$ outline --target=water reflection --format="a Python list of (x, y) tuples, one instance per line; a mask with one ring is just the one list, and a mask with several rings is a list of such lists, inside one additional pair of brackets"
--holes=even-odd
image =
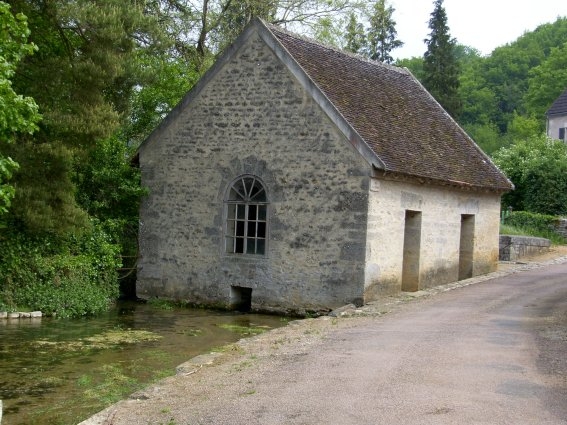
[(162, 310), (148, 305), (136, 303), (122, 303), (106, 315), (94, 318), (69, 320), (44, 318), (40, 319), (0, 320), (0, 398), (4, 405), (3, 425), (18, 424), (74, 424), (98, 411), (118, 398), (124, 397), (119, 391), (133, 392), (143, 384), (173, 373), (176, 366), (194, 356), (235, 341), (258, 328), (273, 328), (285, 325), (285, 320), (276, 316), (230, 313), (196, 309), (178, 308), (171, 310)]

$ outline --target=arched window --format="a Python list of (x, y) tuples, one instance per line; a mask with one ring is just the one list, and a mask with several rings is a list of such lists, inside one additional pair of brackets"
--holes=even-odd
[(229, 189), (225, 203), (227, 213), (226, 218), (225, 245), (227, 253), (240, 254), (262, 255), (266, 254), (267, 226), (267, 215), (268, 201), (266, 192), (263, 184), (257, 177), (250, 175), (244, 175), (236, 179), (232, 184)]

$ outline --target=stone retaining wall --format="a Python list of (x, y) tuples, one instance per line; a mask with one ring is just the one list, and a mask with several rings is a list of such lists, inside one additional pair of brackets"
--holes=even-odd
[(555, 226), (555, 232), (561, 235), (566, 238), (567, 238), (567, 219), (563, 218), (565, 219), (560, 219)]
[(499, 261), (515, 261), (524, 257), (548, 251), (550, 246), (550, 242), (548, 239), (542, 238), (523, 236), (500, 235), (499, 250)]

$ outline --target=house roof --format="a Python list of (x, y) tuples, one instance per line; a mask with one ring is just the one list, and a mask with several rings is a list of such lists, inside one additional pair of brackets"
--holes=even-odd
[(567, 115), (567, 88), (553, 103), (546, 113), (547, 116)]
[(407, 69), (391, 66), (346, 53), (290, 33), (272, 25), (265, 25), (305, 72), (378, 159), (372, 162), (376, 168), (384, 171), (457, 185), (500, 190), (509, 190), (514, 187), (510, 182), (464, 131), (443, 109)]
[(513, 189), (513, 185), (490, 159), (443, 109), (407, 69), (390, 66), (341, 51), (291, 33), (255, 18), (232, 45), (217, 60), (213, 66), (170, 113), (159, 126), (141, 145), (138, 152), (151, 141), (158, 139), (160, 134), (192, 101), (222, 67), (234, 57), (242, 45), (254, 34), (258, 35), (298, 80), (355, 148), (360, 152), (378, 174), (385, 177), (417, 179), (438, 184), (495, 191), (507, 191)]

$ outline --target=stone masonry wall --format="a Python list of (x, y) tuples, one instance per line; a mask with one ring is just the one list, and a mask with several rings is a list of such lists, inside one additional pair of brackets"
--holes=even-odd
[(567, 219), (563, 218), (564, 219), (559, 219), (556, 224), (555, 227), (554, 231), (559, 234), (566, 238), (567, 238)]
[(548, 251), (551, 244), (549, 239), (525, 236), (507, 235), (501, 235), (499, 238), (499, 259), (502, 261), (515, 261), (527, 256), (537, 254)]
[(366, 300), (374, 299), (383, 294), (399, 292), (402, 288), (402, 276), (404, 249), (404, 235), (406, 211), (415, 211), (421, 213), (421, 222), (419, 254), (419, 284), (416, 290), (459, 280), (460, 243), (461, 221), (462, 216), (474, 217), (474, 234), (472, 276), (488, 273), (496, 269), (498, 260), (498, 244), (500, 199), (498, 195), (461, 191), (449, 188), (373, 179), (370, 190), (370, 199), (367, 247), (366, 286)]
[[(253, 35), (211, 78), (207, 85), (161, 132), (159, 137), (142, 146), (140, 150), (141, 183), (151, 191), (141, 207), (140, 250), (137, 290), (138, 296), (145, 298), (156, 296), (226, 306), (231, 304), (231, 286), (252, 288), (252, 308), (264, 309), (291, 310), (334, 308), (351, 302), (360, 304), (363, 298), (366, 222), (370, 166), (335, 127), (310, 96), (257, 36)], [(269, 201), (268, 247), (266, 256), (234, 255), (224, 253), (223, 234), (225, 217), (223, 202), (228, 186), (236, 177), (248, 173), (258, 176), (265, 184)]]

